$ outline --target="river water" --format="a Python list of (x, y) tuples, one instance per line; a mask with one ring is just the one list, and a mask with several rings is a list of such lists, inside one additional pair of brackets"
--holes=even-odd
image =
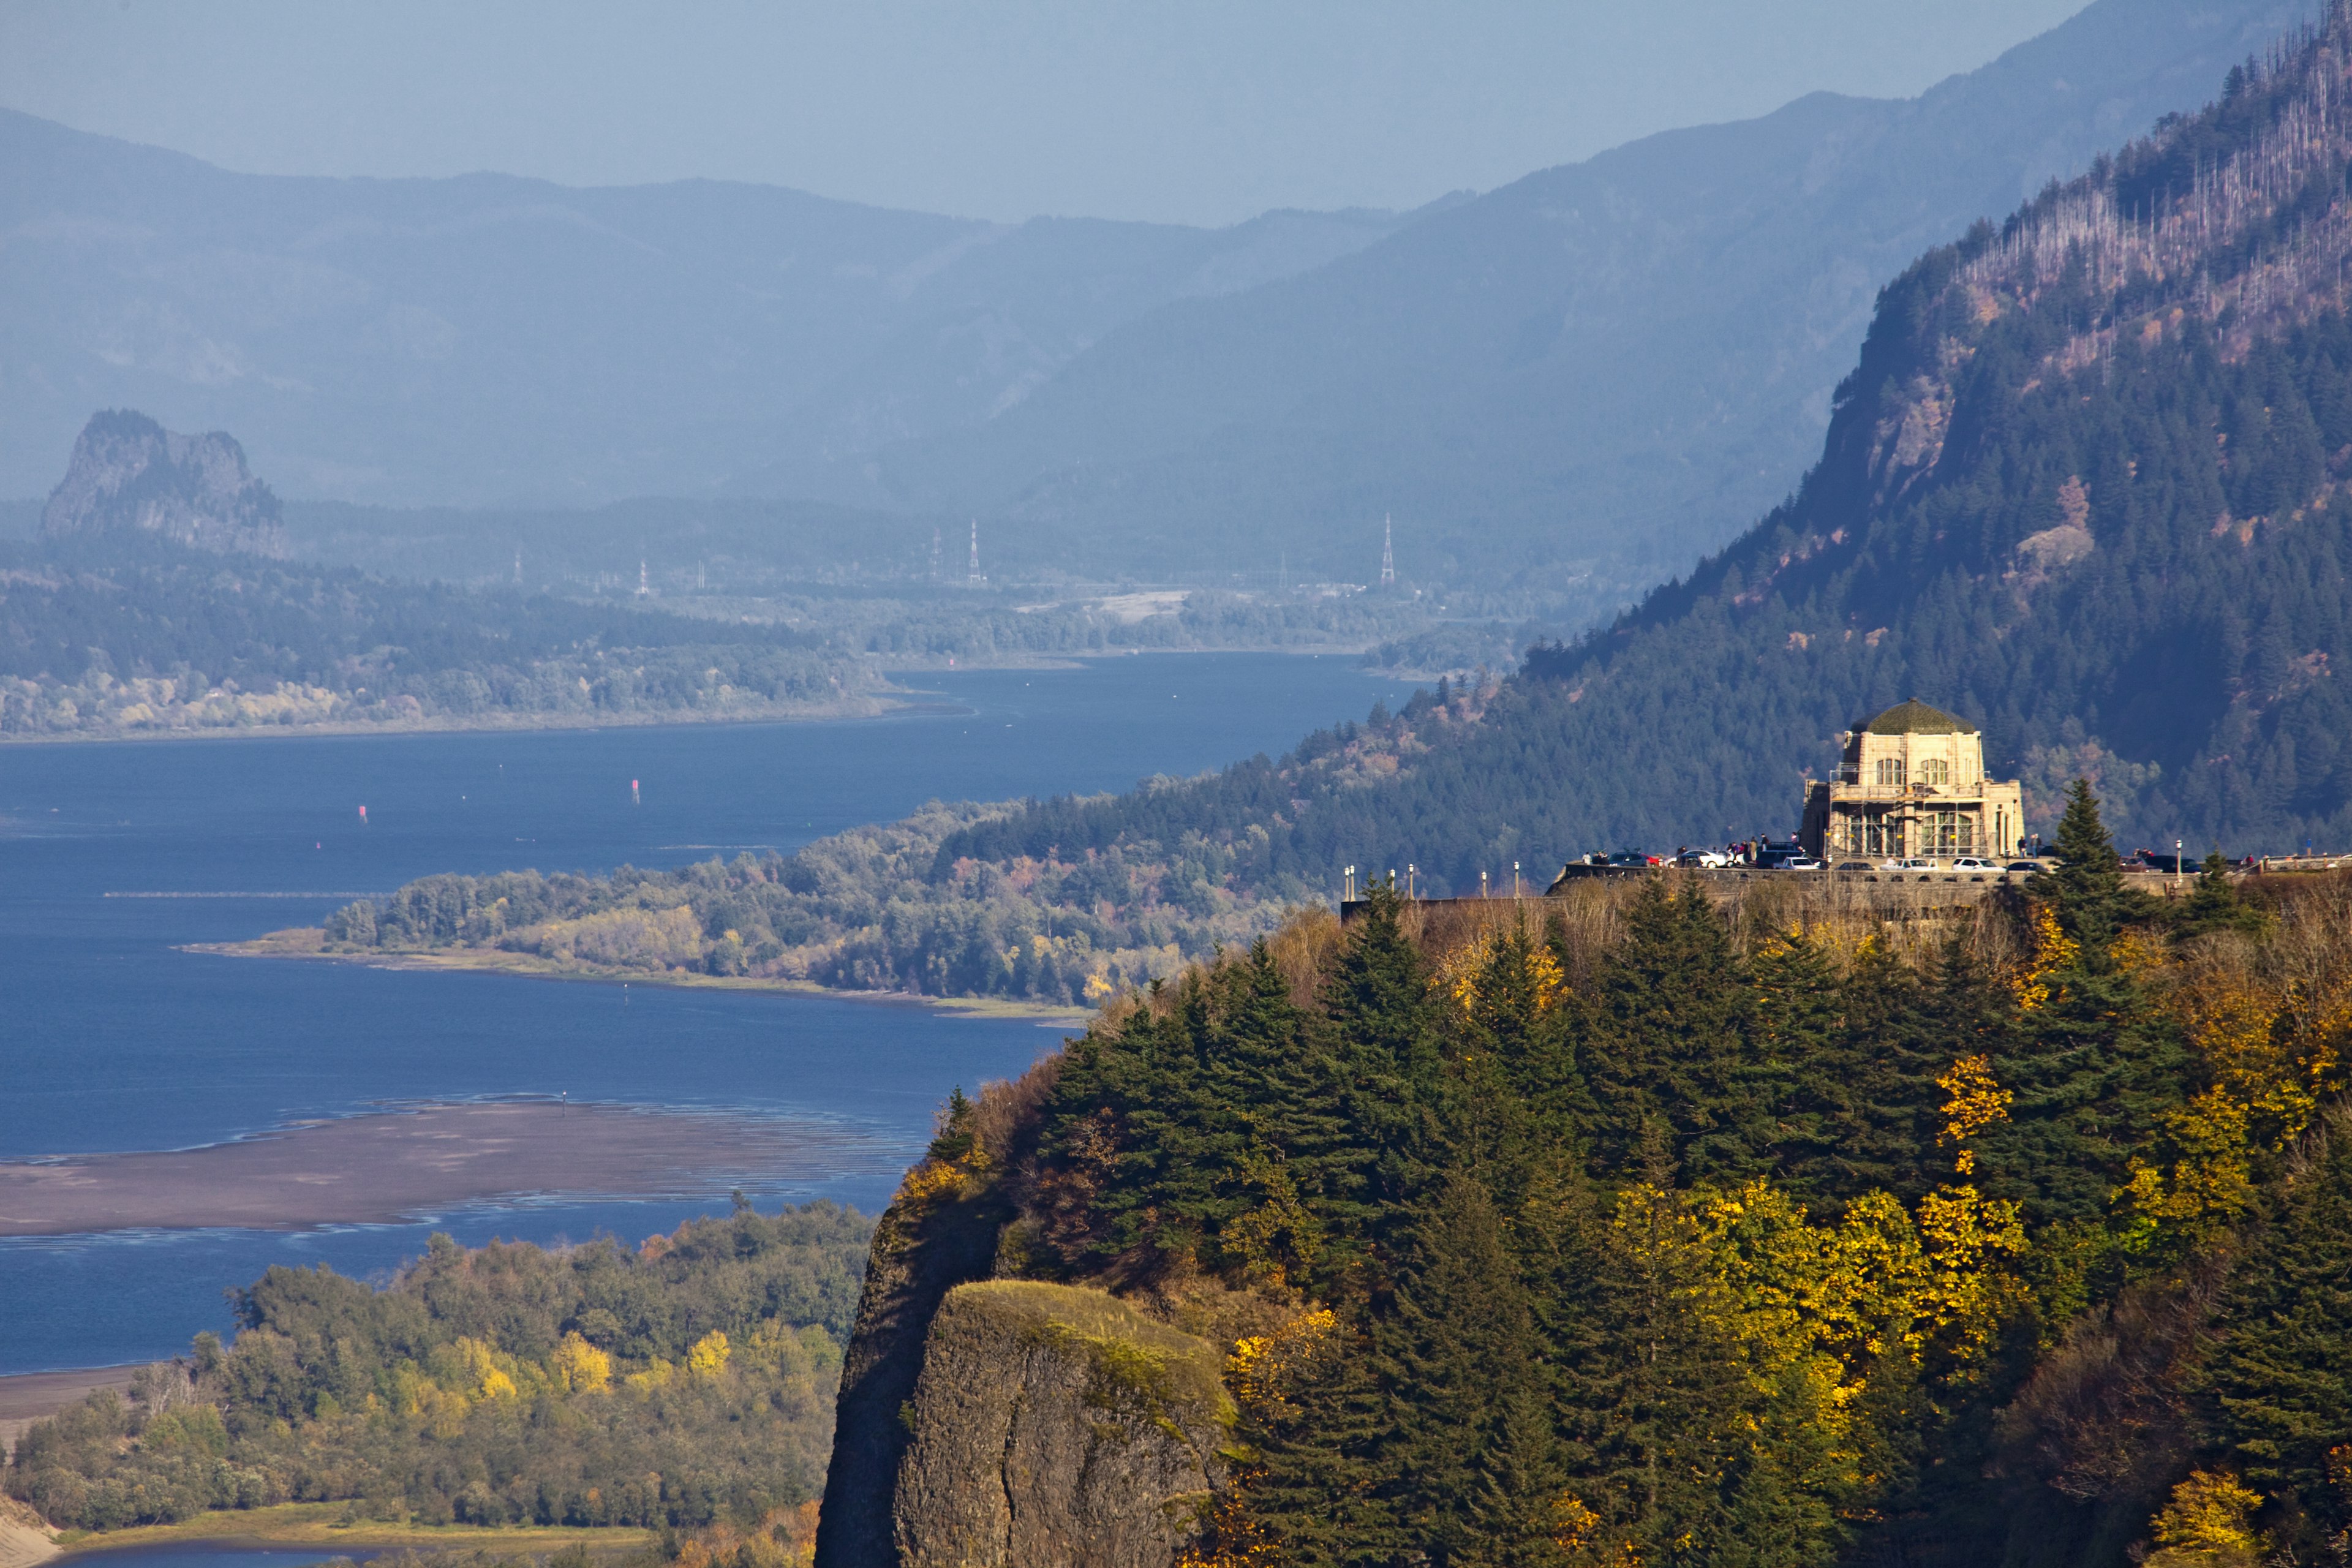
[[(817, 1120), (869, 1135), (863, 1150), (810, 1180), (745, 1185), (760, 1205), (821, 1195), (875, 1210), (887, 1196), (950, 1089), (1018, 1072), (1065, 1032), (1024, 1020), (960, 1018), (874, 1003), (576, 984), (210, 956), (175, 949), (316, 921), (338, 904), (430, 872), (661, 866), (798, 843), (939, 799), (988, 799), (1124, 788), (1152, 773), (1192, 773), (1289, 745), (1308, 731), (1410, 694), (1336, 658), (1169, 654), (1099, 660), (1069, 670), (960, 672), (923, 679), (950, 710), (861, 721), (499, 734), (283, 738), (0, 748), (0, 1159), (194, 1146), (406, 1102), (524, 1095)], [(117, 1363), (180, 1352), (195, 1331), (229, 1326), (224, 1292), (280, 1261), (381, 1279), (441, 1228), (466, 1241), (640, 1237), (728, 1203), (717, 1192), (689, 1198), (580, 1201), (561, 1195), (416, 1216), (415, 1223), (295, 1231), (193, 1230), (0, 1240), (0, 1373)]]

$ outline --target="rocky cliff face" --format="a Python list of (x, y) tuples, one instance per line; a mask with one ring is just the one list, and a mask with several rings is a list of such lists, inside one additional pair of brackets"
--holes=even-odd
[(933, 1319), (908, 1422), (911, 1438), (894, 1486), (894, 1545), (903, 1568), (1166, 1568), (1196, 1532), (1216, 1471), (1228, 1405), (1219, 1383), (1220, 1357), (1208, 1342), (1154, 1322), (1116, 1298), (1087, 1289), (1010, 1280), (966, 1284), (949, 1294)]
[(143, 414), (112, 409), (93, 416), (77, 440), (66, 476), (50, 496), (43, 516), (43, 533), (52, 536), (147, 532), (181, 545), (207, 551), (284, 557), (288, 552), (279, 502), (268, 487), (250, 474), (241, 445), (222, 431), (193, 436), (170, 433)]
[(1199, 1537), (1203, 1511), (1221, 1481), (1233, 1407), (1222, 1386), (1221, 1325), (1204, 1318), (1205, 1338), (1157, 1320), (1139, 1305), (1084, 1286), (993, 1278), (1015, 1263), (1004, 1254), (1014, 1210), (987, 1166), (931, 1158), (916, 1168), (877, 1228), (836, 1409), (835, 1436), (815, 1554), (816, 1568), (1167, 1568)]

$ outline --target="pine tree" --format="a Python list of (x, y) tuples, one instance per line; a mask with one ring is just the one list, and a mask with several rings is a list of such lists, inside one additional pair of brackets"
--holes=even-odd
[(1843, 1032), (1841, 985), (1828, 952), (1802, 931), (1769, 942), (1750, 961), (1759, 1047), (1786, 1076), (1790, 1089), (1777, 1119), (1776, 1155), (1779, 1178), (1800, 1196), (1838, 1206), (1846, 1194), (1830, 1169), (1843, 1162), (1853, 1133), (1855, 1085), (1842, 1068), (1838, 1047)]
[(2183, 899), (2175, 917), (2173, 934), (2176, 941), (2186, 941), (2218, 931), (2236, 931), (2253, 935), (2269, 924), (2266, 915), (2244, 903), (2229, 873), (2229, 864), (2218, 849), (2210, 851), (2187, 897)]
[(1977, 1033), (1964, 1019), (1981, 1006), (1987, 984), (1968, 963), (1965, 947), (1957, 937), (1948, 943), (1928, 984), (1879, 941), (1866, 942), (1828, 1002), (1834, 1008), (1814, 1053), (1795, 1070), (1790, 1139), (1783, 1145), (1781, 1169), (1790, 1186), (1826, 1217), (1842, 1213), (1848, 1203), (1872, 1190), (1887, 1189), (1909, 1205), (1949, 1173), (1949, 1154), (1939, 1157), (1936, 1143), (1943, 1092), (1936, 1081)]
[(1549, 1557), (1552, 1509), (1561, 1480), (1534, 1314), (1517, 1261), (1502, 1243), (1503, 1222), (1485, 1187), (1472, 1175), (1456, 1171), (1445, 1177), (1420, 1223), (1391, 1309), (1374, 1327), (1375, 1368), (1389, 1392), (1388, 1432), (1381, 1458), (1382, 1490), (1399, 1534), (1439, 1563), (1513, 1565), (1542, 1563)]
[(2062, 930), (2083, 947), (2085, 963), (2095, 968), (2105, 963), (2107, 947), (2125, 924), (2149, 918), (2155, 911), (2147, 897), (2125, 889), (2113, 841), (2103, 823), (2098, 802), (2086, 780), (2078, 778), (2070, 788), (2053, 850), (2060, 867), (2047, 877), (2043, 889), (2051, 898)]
[(1398, 923), (1403, 902), (1391, 888), (1376, 884), (1349, 930), (1320, 1002), (1320, 1034), (1334, 1065), (1344, 1131), (1318, 1198), (1332, 1244), (1328, 1268), (1338, 1270), (1362, 1258), (1366, 1247), (1394, 1227), (1428, 1181), (1432, 1115), (1444, 1071), (1431, 1014), (1425, 961)]
[(1753, 1429), (1747, 1403), (1753, 1394), (1738, 1346), (1721, 1333), (1708, 1308), (1714, 1289), (1710, 1265), (1678, 1196), (1655, 1183), (1668, 1173), (1664, 1139), (1654, 1135), (1644, 1163), (1651, 1184), (1625, 1199), (1630, 1207), (1612, 1223), (1595, 1217), (1581, 1270), (1562, 1281), (1565, 1301), (1556, 1382), (1564, 1423), (1578, 1462), (1566, 1489), (1592, 1517), (1587, 1531), (1596, 1559), (1688, 1565), (1711, 1561), (1720, 1545), (1727, 1510), (1726, 1485)]
[(1231, 1503), (1213, 1521), (1225, 1561), (1248, 1560), (1250, 1550), (1298, 1568), (1387, 1565), (1404, 1545), (1391, 1501), (1380, 1496), (1378, 1458), (1389, 1439), (1390, 1405), (1373, 1373), (1365, 1301), (1341, 1302), (1325, 1322), (1310, 1318), (1255, 1342), (1252, 1366), (1228, 1380), (1239, 1405), (1234, 1434), (1239, 1456)]
[(2219, 1345), (2201, 1381), (2215, 1431), (2226, 1441), (2248, 1479), (2294, 1502), (2317, 1545), (2340, 1540), (2352, 1526), (2352, 1128), (2340, 1119), (2327, 1129), (2326, 1142), (2312, 1167), (2289, 1188), (2269, 1230), (2228, 1289), (2220, 1318)]
[(1622, 1177), (1637, 1169), (1639, 1152), (1652, 1124), (1663, 1127), (1683, 1181), (1727, 1182), (1761, 1172), (1769, 1163), (1780, 1084), (1776, 1071), (1752, 1051), (1752, 998), (1724, 919), (1695, 881), (1677, 896), (1658, 878), (1646, 885), (1628, 912), (1626, 938), (1606, 961), (1587, 1024), (1589, 1036), (1580, 1051), (1598, 1110), (1592, 1148), (1596, 1173)]

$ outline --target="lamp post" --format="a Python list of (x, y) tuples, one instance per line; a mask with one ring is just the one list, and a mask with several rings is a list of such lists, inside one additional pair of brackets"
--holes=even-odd
[(1520, 862), (1516, 860), (1513, 864), (1514, 879), (1514, 895), (1515, 900), (1522, 897), (1522, 893), (1520, 871)]
[(1485, 900), (1489, 896), (1488, 889), (1488, 873), (1482, 868), (1481, 875), (1481, 899)]
[(2182, 858), (2184, 847), (2184, 841), (2177, 837), (2173, 887), (2178, 889), (2184, 868)]

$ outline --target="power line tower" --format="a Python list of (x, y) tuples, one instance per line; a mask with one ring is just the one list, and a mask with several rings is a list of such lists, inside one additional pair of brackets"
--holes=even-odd
[(1380, 582), (1384, 586), (1393, 585), (1395, 579), (1392, 552), (1392, 518), (1384, 517), (1384, 541)]
[(980, 567), (980, 557), (977, 541), (977, 522), (975, 517), (971, 525), (971, 538), (968, 572), (968, 584), (977, 586), (983, 582)]
[(942, 551), (942, 536), (940, 528), (935, 526), (929, 558), (929, 581), (935, 584), (939, 581)]
[(646, 563), (641, 556), (640, 570), (640, 580), (636, 592), (639, 596), (649, 596), (650, 592)]

